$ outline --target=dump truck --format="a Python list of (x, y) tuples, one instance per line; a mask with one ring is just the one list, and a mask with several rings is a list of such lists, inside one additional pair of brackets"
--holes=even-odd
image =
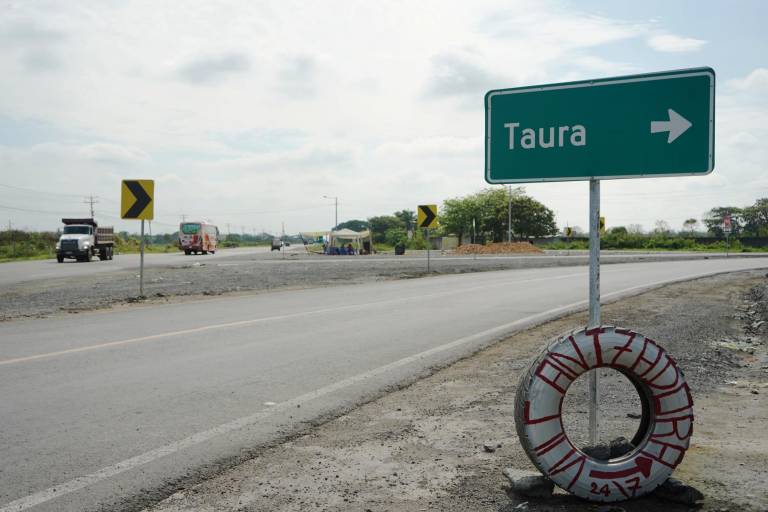
[(59, 263), (63, 262), (65, 258), (72, 258), (82, 262), (90, 262), (96, 255), (101, 260), (112, 260), (114, 249), (114, 227), (100, 227), (94, 218), (63, 218), (62, 222), (64, 225), (63, 232), (56, 245), (56, 256)]

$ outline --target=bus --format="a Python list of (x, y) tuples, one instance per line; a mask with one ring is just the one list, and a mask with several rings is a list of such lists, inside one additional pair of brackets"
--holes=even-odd
[(206, 254), (209, 252), (213, 255), (217, 249), (219, 234), (219, 230), (217, 226), (204, 221), (198, 222), (184, 222), (180, 224), (179, 233), (179, 247), (186, 255), (195, 254)]

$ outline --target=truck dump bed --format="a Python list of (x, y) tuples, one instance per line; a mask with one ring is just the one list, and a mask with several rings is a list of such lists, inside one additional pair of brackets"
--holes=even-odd
[(114, 231), (113, 227), (96, 227), (95, 233), (96, 241), (97, 245), (109, 245), (114, 244)]

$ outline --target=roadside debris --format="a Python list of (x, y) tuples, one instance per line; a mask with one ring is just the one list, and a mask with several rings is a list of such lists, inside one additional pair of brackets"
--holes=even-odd
[(490, 441), (492, 442), (488, 442), (484, 443), (483, 448), (485, 452), (492, 453), (496, 451), (497, 449), (502, 447), (502, 443), (497, 441)]
[(674, 478), (669, 478), (654, 491), (654, 495), (659, 498), (668, 501), (685, 505), (695, 505), (704, 499), (703, 494), (697, 489)]
[(458, 247), (454, 252), (456, 254), (494, 254), (517, 253), (532, 253), (534, 254), (543, 253), (544, 251), (528, 242), (513, 242), (511, 243), (495, 243), (486, 245), (474, 244), (465, 244)]
[(531, 471), (520, 470), (508, 467), (503, 470), (504, 476), (509, 480), (510, 486), (508, 493), (511, 497), (520, 496), (531, 498), (548, 498), (552, 496), (554, 488), (554, 483), (550, 480), (539, 473)]

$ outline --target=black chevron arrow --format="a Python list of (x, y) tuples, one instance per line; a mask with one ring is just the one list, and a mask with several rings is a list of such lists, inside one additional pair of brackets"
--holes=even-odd
[(126, 180), (124, 183), (137, 200), (134, 203), (127, 211), (124, 216), (124, 218), (137, 218), (150, 203), (152, 199), (143, 188), (138, 181), (130, 181)]
[(428, 205), (420, 205), (419, 208), (424, 214), (426, 216), (419, 227), (428, 228), (433, 222), (437, 215), (431, 210)]

